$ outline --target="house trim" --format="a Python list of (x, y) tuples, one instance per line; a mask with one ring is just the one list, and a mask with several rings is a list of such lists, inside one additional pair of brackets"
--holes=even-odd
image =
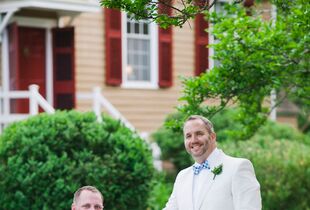
[[(10, 82), (9, 75), (9, 70), (8, 72), (9, 66), (9, 53), (8, 48), (9, 50), (8, 43), (8, 33), (7, 29), (4, 29), (3, 33), (1, 34), (2, 42), (2, 64), (2, 85), (1, 89), (4, 93), (5, 92), (9, 91), (9, 80)], [(10, 100), (7, 99), (3, 100), (3, 112), (4, 114), (8, 114), (9, 112), (10, 111), (6, 109), (9, 107), (9, 101)]]
[(0, 11), (1, 13), (17, 9), (27, 8), (38, 9), (55, 10), (59, 12), (78, 12), (76, 13), (83, 12), (100, 12), (101, 10), (100, 6), (98, 2), (94, 0), (81, 2), (67, 1), (61, 0), (63, 1), (55, 1), (51, 0), (49, 1), (35, 0), (15, 1), (17, 0), (13, 1), (1, 2), (1, 7)]
[(54, 19), (40, 18), (26, 17), (22, 17), (14, 16), (10, 21), (10, 23), (15, 22), (17, 22), (18, 26), (33, 27), (43, 28), (50, 29), (54, 27), (57, 27), (57, 21)]

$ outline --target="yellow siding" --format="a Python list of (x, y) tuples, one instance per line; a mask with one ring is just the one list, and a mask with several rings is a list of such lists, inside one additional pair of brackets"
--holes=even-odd
[[(101, 13), (84, 13), (76, 18), (73, 23), (75, 27), (75, 37), (76, 59), (76, 89), (78, 93), (80, 92), (91, 91), (94, 86), (99, 86), (103, 83), (103, 79), (104, 57), (104, 47), (103, 14)], [(78, 100), (77, 107), (83, 109), (84, 102)]]

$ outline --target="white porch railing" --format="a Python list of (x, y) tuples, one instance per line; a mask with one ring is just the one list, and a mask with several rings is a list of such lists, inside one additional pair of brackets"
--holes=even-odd
[(126, 126), (132, 130), (135, 130), (134, 126), (111, 104), (101, 93), (101, 88), (99, 87), (94, 87), (92, 93), (85, 93), (85, 92), (77, 94), (77, 99), (80, 100), (92, 100), (93, 108), (93, 110), (96, 115), (99, 122), (103, 121), (102, 120), (101, 113), (101, 107), (104, 107), (112, 117), (113, 117), (120, 120)]
[[(28, 91), (0, 91), (0, 135), (6, 125), (15, 121), (19, 121), (27, 118), (30, 116), (35, 115), (39, 113), (39, 106), (46, 112), (50, 114), (54, 114), (55, 110), (39, 93), (39, 86), (35, 85), (30, 85)], [(123, 124), (129, 128), (134, 131), (135, 129), (133, 125), (102, 95), (100, 87), (95, 87), (92, 93), (77, 93), (77, 100), (92, 100), (92, 105), (93, 110), (96, 115), (99, 122), (103, 121), (102, 120), (101, 113), (101, 107), (105, 108), (112, 117), (119, 119)], [(29, 114), (23, 114), (11, 113), (10, 108), (10, 99), (29, 99)], [(153, 152), (154, 164), (155, 168), (161, 171), (160, 150), (157, 144), (153, 143), (150, 146)], [(148, 140), (148, 133), (142, 133), (138, 135), (140, 135), (142, 139)]]
[[(36, 85), (30, 85), (28, 91), (4, 91), (6, 92), (0, 90), (0, 134), (4, 127), (8, 124), (13, 122), (25, 119), (30, 116), (35, 115), (39, 113), (39, 106), (46, 112), (51, 114), (55, 112), (55, 109), (40, 95), (39, 91), (39, 87)], [(95, 87), (92, 93), (77, 93), (77, 100), (92, 100), (93, 110), (95, 113), (99, 122), (103, 121), (102, 120), (101, 113), (101, 108), (104, 107), (112, 117), (118, 119), (126, 125), (129, 129), (135, 130), (134, 126), (104, 97), (101, 93), (100, 87)], [(11, 113), (10, 108), (10, 99), (29, 99), (29, 114), (19, 114)]]
[[(1, 133), (5, 126), (12, 122), (21, 120), (25, 119), (30, 116), (35, 115), (39, 113), (39, 107), (40, 107), (46, 112), (51, 114), (55, 112), (54, 108), (40, 95), (39, 90), (39, 86), (34, 84), (29, 86), (29, 90), (27, 91), (0, 91), (0, 133)], [(29, 113), (27, 114), (23, 114), (11, 113), (10, 110), (10, 99), (29, 99)]]

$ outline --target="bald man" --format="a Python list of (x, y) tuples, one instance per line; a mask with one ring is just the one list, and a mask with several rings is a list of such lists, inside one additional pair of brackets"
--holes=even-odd
[(75, 192), (73, 202), (71, 208), (71, 210), (86, 210), (84, 209), (91, 210), (102, 210), (104, 207), (103, 202), (104, 204), (104, 199), (100, 191), (96, 188), (92, 186), (85, 186), (83, 187), (82, 187)]

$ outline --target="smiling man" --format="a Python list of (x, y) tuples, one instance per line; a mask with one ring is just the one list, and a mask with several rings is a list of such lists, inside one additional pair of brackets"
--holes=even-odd
[(198, 115), (193, 115), (186, 120), (183, 127), (184, 139), (184, 143), (186, 150), (192, 157), (195, 161), (195, 164), (179, 172), (175, 181), (173, 191), (168, 201), (164, 210), (261, 210), (262, 206), (261, 201), (260, 186), (255, 176), (253, 165), (249, 160), (241, 158), (235, 158), (224, 154), (222, 150), (218, 149), (216, 143), (216, 135), (212, 123), (207, 119)]
[(104, 199), (100, 191), (96, 188), (92, 186), (85, 186), (83, 187), (82, 187), (75, 192), (73, 202), (71, 208), (71, 210), (101, 210), (105, 207), (103, 205)]

